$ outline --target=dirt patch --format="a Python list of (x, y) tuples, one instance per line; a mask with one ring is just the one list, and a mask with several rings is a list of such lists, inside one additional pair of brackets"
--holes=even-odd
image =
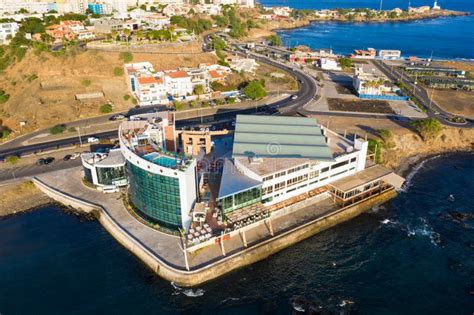
[(433, 93), (433, 101), (444, 109), (444, 110), (457, 115), (461, 115), (469, 118), (474, 119), (474, 91), (466, 91), (444, 90), (428, 90), (428, 94)]
[(369, 113), (394, 114), (396, 114), (390, 106), (388, 102), (384, 101), (376, 100), (352, 100), (333, 98), (328, 98), (327, 100), (329, 108), (332, 111), (360, 112)]
[(32, 209), (53, 202), (53, 201), (39, 190), (36, 187), (31, 181), (24, 182), (0, 187), (0, 208), (0, 217), (14, 214)]
[(355, 95), (354, 91), (351, 85), (349, 84), (336, 84), (335, 87), (338, 94), (351, 95)]
[[(78, 50), (69, 52), (62, 56), (54, 56), (48, 53), (37, 56), (30, 51), (21, 62), (14, 64), (0, 76), (0, 86), (10, 95), (10, 99), (5, 103), (0, 105), (0, 118), (6, 126), (15, 131), (20, 131), (19, 121), (26, 121), (27, 125), (22, 128), (22, 132), (30, 132), (34, 130), (51, 126), (55, 124), (100, 115), (99, 106), (109, 101), (113, 106), (113, 111), (122, 111), (134, 106), (130, 100), (124, 101), (124, 95), (128, 93), (127, 87), (123, 74), (119, 76), (114, 75), (114, 67), (122, 68), (124, 63), (120, 58), (120, 52), (86, 51)], [(176, 68), (182, 66), (195, 67), (202, 63), (214, 63), (218, 60), (215, 55), (208, 53), (199, 53), (192, 55), (180, 55), (177, 48), (177, 54), (170, 54), (170, 48), (166, 48), (166, 53), (133, 53), (133, 62), (149, 61), (154, 65), (156, 70)], [(88, 101), (78, 101), (74, 99), (74, 94), (88, 93), (103, 92), (105, 98)], [(180, 48), (195, 52), (199, 48), (197, 43), (192, 43)]]

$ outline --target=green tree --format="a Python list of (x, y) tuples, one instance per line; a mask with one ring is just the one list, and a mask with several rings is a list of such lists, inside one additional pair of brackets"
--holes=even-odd
[(193, 90), (193, 93), (200, 96), (201, 95), (205, 93), (205, 90), (203, 85), (199, 84), (200, 85), (196, 85)]
[(124, 29), (123, 32), (124, 36), (125, 34), (127, 45), (129, 41), (129, 35), (130, 37), (131, 31), (128, 29)]
[(442, 129), (440, 122), (435, 118), (429, 118), (427, 119), (423, 119), (412, 121), (410, 124), (419, 134), (425, 141), (436, 138), (441, 131)]
[(351, 59), (349, 58), (348, 58), (342, 57), (344, 58), (339, 58), (339, 63), (343, 69), (348, 69), (352, 67), (353, 63)]
[(247, 84), (243, 90), (243, 93), (248, 97), (253, 100), (261, 99), (262, 98), (266, 96), (266, 92), (264, 87), (260, 81), (252, 81)]
[(4, 90), (0, 90), (0, 104), (7, 102), (10, 96), (11, 95), (7, 94)]
[(280, 37), (276, 35), (271, 35), (265, 38), (267, 39), (267, 40), (271, 46), (281, 46), (282, 42)]

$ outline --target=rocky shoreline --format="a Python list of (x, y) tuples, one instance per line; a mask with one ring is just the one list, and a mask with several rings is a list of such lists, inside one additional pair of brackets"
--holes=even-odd
[(416, 14), (408, 16), (392, 18), (384, 17), (370, 19), (358, 18), (351, 20), (343, 17), (331, 18), (325, 18), (311, 17), (303, 19), (299, 19), (292, 21), (281, 21), (275, 22), (266, 29), (262, 29), (262, 31), (274, 31), (295, 29), (307, 26), (313, 23), (335, 22), (342, 23), (379, 23), (402, 22), (408, 22), (446, 17), (451, 17), (468, 16), (472, 13), (461, 11), (442, 10), (439, 12), (424, 14)]

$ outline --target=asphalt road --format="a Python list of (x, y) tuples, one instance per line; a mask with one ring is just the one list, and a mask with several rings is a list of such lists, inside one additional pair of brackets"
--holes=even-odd
[(431, 118), (436, 118), (443, 124), (449, 126), (461, 128), (470, 128), (474, 127), (474, 122), (467, 119), (467, 124), (458, 124), (452, 123), (446, 120), (446, 118), (453, 116), (453, 115), (445, 111), (434, 102), (430, 98), (425, 88), (418, 85), (407, 75), (401, 71), (393, 67), (388, 66), (387, 64), (380, 60), (373, 60), (373, 64), (383, 72), (388, 78), (394, 82), (402, 82), (406, 85), (410, 92), (427, 111), (427, 115)]
[(34, 164), (11, 168), (5, 169), (0, 169), (0, 182), (10, 180), (14, 180), (19, 178), (36, 176), (43, 173), (80, 166), (81, 164), (81, 160), (79, 157), (78, 159), (66, 161), (61, 160), (57, 160), (51, 163), (52, 164), (38, 166)]

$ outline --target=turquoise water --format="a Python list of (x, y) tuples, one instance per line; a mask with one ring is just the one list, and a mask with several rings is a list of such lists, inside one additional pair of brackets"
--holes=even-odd
[[(474, 15), (462, 17), (451, 17), (407, 22), (367, 23), (343, 23), (329, 22), (315, 23), (303, 28), (277, 32), (282, 38), (285, 45), (291, 46), (300, 44), (307, 45), (313, 48), (332, 48), (337, 53), (349, 54), (355, 49), (372, 47), (378, 49), (401, 49), (404, 56), (412, 56), (427, 57), (432, 56), (437, 59), (453, 58), (466, 59), (474, 59)], [(380, 1), (356, 0), (350, 1), (324, 0), (314, 1), (292, 0), (285, 1), (273, 0), (262, 0), (261, 3), (265, 5), (286, 5), (298, 8), (315, 9), (343, 7), (368, 7), (377, 9)], [(470, 12), (474, 12), (474, 1), (470, 0), (437, 1), (441, 6), (449, 9)], [(399, 0), (383, 0), (384, 9), (390, 9), (395, 7), (406, 8), (409, 1)], [(420, 0), (411, 2), (413, 6), (426, 5), (432, 5), (433, 1)]]
[[(474, 206), (472, 199), (474, 188), (474, 154), (458, 154), (432, 160), (424, 164), (413, 178), (408, 189), (386, 205), (317, 235), (249, 267), (238, 270), (217, 280), (193, 289), (180, 289), (157, 277), (137, 259), (121, 246), (95, 221), (87, 221), (51, 205), (28, 213), (0, 220), (0, 314), (139, 314), (296, 314), (295, 309), (310, 311), (314, 314), (471, 314), (474, 309), (474, 297), (468, 293), (474, 290)], [(461, 221), (456, 212), (466, 216)]]

